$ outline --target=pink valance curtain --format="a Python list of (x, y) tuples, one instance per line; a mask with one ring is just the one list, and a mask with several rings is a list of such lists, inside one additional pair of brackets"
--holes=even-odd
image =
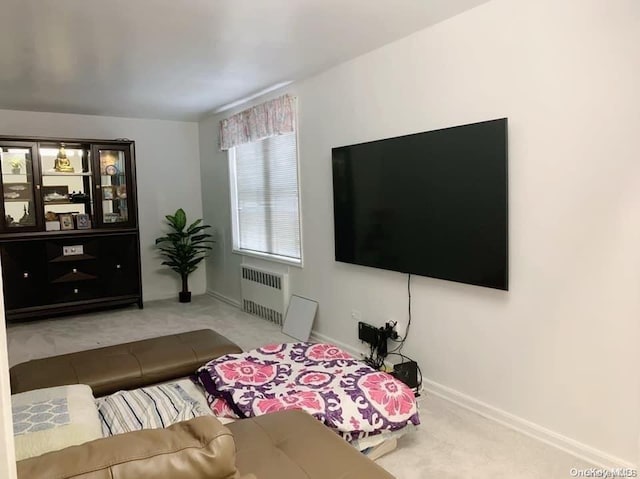
[(221, 121), (219, 141), (221, 150), (227, 150), (238, 145), (256, 141), (275, 136), (295, 132), (295, 99), (287, 94), (275, 99), (250, 108)]

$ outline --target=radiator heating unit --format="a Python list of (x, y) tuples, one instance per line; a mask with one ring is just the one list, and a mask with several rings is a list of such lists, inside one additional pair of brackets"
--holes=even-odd
[(280, 325), (282, 325), (288, 304), (289, 293), (288, 274), (279, 272), (266, 270), (248, 265), (241, 265), (241, 284), (242, 306), (243, 311), (257, 316)]

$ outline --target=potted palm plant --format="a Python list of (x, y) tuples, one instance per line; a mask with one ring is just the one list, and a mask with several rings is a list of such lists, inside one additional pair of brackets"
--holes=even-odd
[(187, 227), (187, 218), (183, 209), (178, 209), (174, 215), (167, 215), (166, 219), (171, 230), (167, 235), (156, 239), (155, 243), (165, 260), (161, 263), (181, 275), (182, 285), (182, 290), (179, 294), (180, 303), (186, 303), (191, 301), (191, 292), (189, 291), (188, 280), (189, 275), (194, 272), (207, 255), (210, 246), (212, 235), (204, 231), (211, 226), (202, 224), (202, 219), (197, 220)]
[(12, 170), (12, 174), (17, 175), (21, 174), (21, 171), (23, 163), (22, 160), (18, 159), (13, 159), (10, 161), (10, 165)]

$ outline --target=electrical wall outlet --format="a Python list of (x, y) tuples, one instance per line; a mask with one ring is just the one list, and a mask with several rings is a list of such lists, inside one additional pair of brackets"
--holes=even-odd
[(399, 336), (398, 332), (395, 328), (395, 323), (391, 321), (389, 321), (385, 324), (384, 331), (385, 334), (388, 339), (397, 340)]

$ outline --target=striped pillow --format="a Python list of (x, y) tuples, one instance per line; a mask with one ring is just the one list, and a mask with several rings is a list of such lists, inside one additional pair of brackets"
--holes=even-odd
[(183, 388), (176, 384), (165, 384), (129, 391), (122, 391), (96, 400), (104, 437), (144, 429), (165, 428), (177, 422), (188, 420), (199, 416), (208, 415), (212, 413), (202, 408), (198, 402), (187, 394)]

